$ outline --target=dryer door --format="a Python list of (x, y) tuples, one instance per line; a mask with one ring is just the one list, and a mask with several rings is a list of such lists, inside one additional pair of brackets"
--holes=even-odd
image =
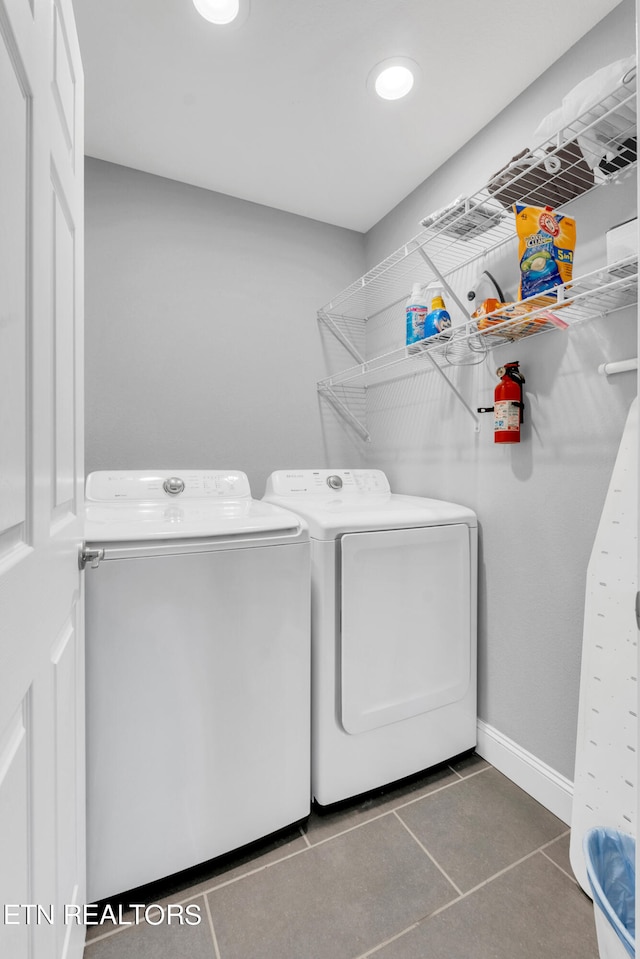
[(469, 529), (465, 524), (347, 534), (342, 537), (341, 720), (346, 733), (356, 734), (405, 719), (460, 700), (469, 688), (471, 660), (471, 565)]

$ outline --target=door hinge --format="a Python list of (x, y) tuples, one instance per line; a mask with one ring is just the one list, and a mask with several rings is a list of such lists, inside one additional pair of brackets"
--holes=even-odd
[(101, 560), (104, 559), (105, 550), (100, 548), (96, 549), (88, 548), (84, 544), (79, 553), (78, 565), (80, 570), (84, 570), (87, 564), (89, 562), (92, 568), (97, 568)]

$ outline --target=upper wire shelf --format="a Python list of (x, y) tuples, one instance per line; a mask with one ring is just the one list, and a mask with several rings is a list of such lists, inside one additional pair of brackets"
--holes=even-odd
[[(426, 228), (341, 292), (318, 311), (319, 318), (341, 328), (345, 338), (349, 340), (349, 325), (368, 320), (401, 303), (407, 298), (415, 281), (425, 284), (439, 276), (450, 283), (456, 272), (479, 260), (487, 253), (515, 239), (515, 224), (512, 206), (515, 201), (534, 206), (549, 205), (557, 209), (571, 200), (628, 174), (638, 164), (635, 149), (636, 125), (635, 67), (623, 77), (617, 89), (527, 154), (526, 168), (521, 160), (497, 174), (472, 196), (459, 198), (447, 207), (422, 221)], [(592, 170), (583, 157), (597, 141), (599, 151), (612, 159), (602, 161)], [(437, 262), (437, 275), (432, 266)]]

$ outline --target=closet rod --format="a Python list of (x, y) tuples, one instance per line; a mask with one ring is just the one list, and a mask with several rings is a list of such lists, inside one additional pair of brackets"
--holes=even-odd
[(602, 364), (598, 367), (598, 373), (602, 375), (611, 375), (627, 371), (638, 369), (638, 358), (629, 358), (631, 359), (609, 362)]

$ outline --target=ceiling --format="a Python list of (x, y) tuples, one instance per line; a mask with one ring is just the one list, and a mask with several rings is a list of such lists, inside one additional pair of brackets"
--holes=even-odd
[[(618, 4), (619, 0), (536, 0), (530, 3), (496, 0), (252, 0), (248, 18), (241, 26), (219, 27), (202, 20), (190, 0), (73, 0), (85, 73), (85, 153), (95, 157), (362, 232), (368, 230)], [(369, 71), (383, 59), (406, 56), (420, 64), (421, 80), (404, 101), (380, 101), (366, 88)]]

